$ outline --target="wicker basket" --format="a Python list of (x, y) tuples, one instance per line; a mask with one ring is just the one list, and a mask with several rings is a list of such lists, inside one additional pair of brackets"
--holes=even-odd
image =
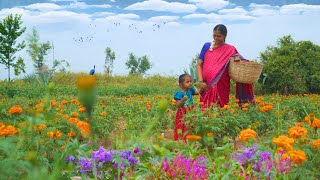
[(229, 65), (228, 70), (230, 78), (236, 82), (248, 84), (251, 84), (258, 80), (260, 75), (262, 71), (263, 65), (260, 63), (253, 61), (234, 61), (234, 59), (231, 59)]

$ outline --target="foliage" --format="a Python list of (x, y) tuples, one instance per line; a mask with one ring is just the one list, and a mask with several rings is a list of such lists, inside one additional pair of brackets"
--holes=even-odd
[(129, 74), (132, 75), (142, 75), (146, 74), (146, 70), (147, 72), (152, 66), (150, 62), (148, 57), (145, 55), (141, 57), (138, 57), (133, 54), (134, 53), (129, 53), (129, 58), (126, 63), (127, 69), (130, 69)]
[(266, 77), (265, 81), (261, 82), (267, 93), (278, 92), (282, 94), (311, 93), (320, 93), (320, 75), (318, 70), (320, 67), (320, 46), (316, 45), (309, 41), (301, 41), (297, 42), (293, 40), (290, 35), (282, 37), (278, 41), (277, 46), (269, 46), (265, 51), (261, 53), (261, 59), (264, 66), (263, 73)]
[(36, 28), (34, 26), (32, 29), (32, 34), (29, 34), (27, 38), (28, 43), (28, 47), (27, 51), (31, 58), (33, 62), (34, 67), (35, 67), (37, 72), (40, 74), (42, 69), (45, 64), (45, 57), (53, 47), (52, 47), (50, 42), (48, 41), (44, 43), (40, 43), (39, 40), (40, 40), (39, 35)]
[(21, 26), (22, 22), (21, 19), (21, 15), (15, 14), (16, 15), (11, 14), (4, 18), (2, 22), (0, 22), (0, 64), (4, 64), (6, 68), (7, 70), (8, 68), (8, 79), (10, 82), (10, 73), (11, 67), (13, 67), (15, 72), (15, 75), (19, 75), (21, 72), (25, 72), (25, 65), (23, 59), (19, 57), (17, 61), (15, 61), (16, 59), (15, 55), (18, 51), (22, 50), (25, 46), (24, 40), (16, 45), (17, 41), (18, 38), (25, 32), (26, 28)]
[(106, 70), (104, 70), (107, 75), (112, 75), (114, 60), (116, 59), (115, 52), (112, 51), (110, 47), (107, 47), (105, 51), (105, 64), (104, 69)]

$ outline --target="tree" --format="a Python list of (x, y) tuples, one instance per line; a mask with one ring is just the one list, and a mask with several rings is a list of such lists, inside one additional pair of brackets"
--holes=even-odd
[(278, 40), (277, 47), (272, 46), (268, 46), (266, 50), (260, 54), (260, 58), (264, 66), (263, 73), (266, 77), (263, 85), (266, 92), (278, 92), (283, 94), (320, 93), (320, 74), (319, 70), (320, 66), (320, 47), (316, 45), (309, 41), (305, 41), (295, 42), (290, 35), (282, 37)]
[(105, 51), (106, 56), (105, 59), (105, 73), (109, 75), (111, 75), (112, 74), (113, 66), (114, 61), (116, 57), (115, 56), (115, 52), (112, 51), (111, 48), (107, 47)]
[(19, 75), (21, 72), (25, 72), (25, 65), (23, 60), (20, 56), (17, 61), (15, 55), (18, 51), (22, 50), (25, 46), (24, 40), (16, 45), (17, 41), (18, 38), (25, 32), (26, 28), (27, 27), (21, 27), (22, 22), (21, 19), (21, 15), (16, 14), (16, 15), (9, 14), (1, 23), (0, 21), (0, 64), (4, 64), (6, 69), (8, 70), (8, 79), (10, 82), (10, 75), (11, 67), (15, 68), (14, 69), (15, 75)]
[(40, 73), (41, 68), (45, 65), (45, 57), (53, 47), (51, 45), (49, 41), (42, 43), (39, 42), (39, 35), (35, 27), (33, 27), (32, 30), (32, 34), (29, 34), (27, 38), (28, 43), (28, 47), (27, 51), (29, 55), (30, 55), (33, 62), (34, 67), (35, 67), (37, 72)]
[(144, 75), (152, 66), (147, 56), (145, 55), (141, 57), (136, 57), (138, 56), (133, 55), (133, 53), (129, 53), (129, 58), (127, 62), (126, 63), (127, 69), (130, 69), (129, 74), (132, 75)]

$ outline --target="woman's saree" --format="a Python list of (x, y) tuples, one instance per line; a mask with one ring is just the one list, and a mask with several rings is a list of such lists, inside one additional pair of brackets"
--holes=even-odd
[[(231, 58), (237, 55), (241, 57), (238, 53), (235, 47), (228, 44), (223, 44), (223, 45), (216, 47), (211, 51), (207, 50), (204, 56), (203, 69), (202, 68), (203, 79), (207, 84), (207, 88), (205, 92), (201, 96), (201, 102), (203, 102), (203, 108), (208, 108), (214, 103), (220, 105), (221, 108), (229, 102), (230, 86), (230, 79), (227, 68), (229, 62)], [(253, 101), (254, 98), (252, 84), (236, 83), (236, 97), (239, 101), (240, 104), (244, 102)]]

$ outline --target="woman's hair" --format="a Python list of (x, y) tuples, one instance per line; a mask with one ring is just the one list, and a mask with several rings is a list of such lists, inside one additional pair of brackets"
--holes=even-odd
[(178, 80), (180, 85), (182, 83), (183, 83), (186, 76), (187, 78), (187, 76), (191, 77), (191, 75), (187, 74), (184, 74), (180, 75)]
[(213, 30), (216, 31), (218, 31), (225, 36), (227, 36), (227, 30), (226, 26), (222, 24), (219, 24), (215, 26)]

